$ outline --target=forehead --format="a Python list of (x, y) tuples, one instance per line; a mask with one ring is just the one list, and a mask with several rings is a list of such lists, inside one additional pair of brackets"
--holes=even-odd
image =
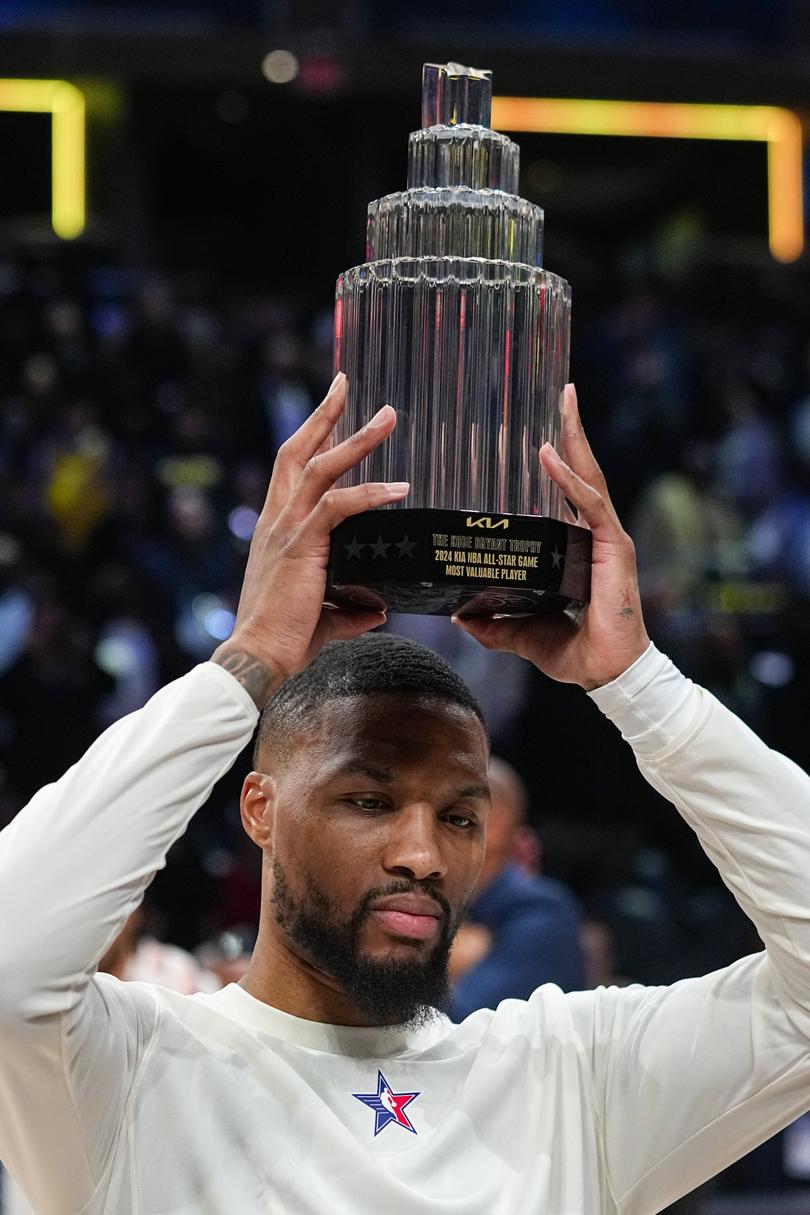
[(457, 768), (486, 773), (488, 758), (488, 743), (482, 723), (472, 710), (443, 699), (415, 694), (376, 694), (341, 698), (324, 702), (310, 728), (300, 733), (295, 749), (305, 763), (307, 758), (320, 764), (325, 777), (351, 761), (374, 758), (377, 762), (393, 769), (442, 763)]

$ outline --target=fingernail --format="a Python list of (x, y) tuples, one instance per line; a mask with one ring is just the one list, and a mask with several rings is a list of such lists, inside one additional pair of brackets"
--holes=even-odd
[(392, 407), (386, 405), (379, 409), (367, 424), (368, 428), (376, 428), (384, 425), (385, 421), (384, 415), (386, 410), (390, 409)]
[(328, 391), (330, 393), (337, 387), (341, 380), (345, 378), (345, 375), (342, 371), (338, 371), (332, 382)]
[(410, 488), (410, 482), (395, 482), (393, 483), (387, 483), (386, 489), (392, 497), (395, 496), (397, 497), (402, 496), (408, 492)]

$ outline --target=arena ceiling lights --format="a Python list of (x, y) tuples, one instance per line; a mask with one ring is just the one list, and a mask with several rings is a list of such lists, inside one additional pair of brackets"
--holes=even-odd
[(85, 99), (81, 90), (68, 81), (32, 79), (0, 78), (0, 112), (49, 113), (51, 117), (51, 219), (54, 232), (63, 239), (72, 239), (80, 235), (84, 228), (86, 218), (85, 189)]
[(767, 106), (561, 99), (500, 96), (493, 98), (492, 117), (493, 127), (502, 131), (592, 135), (764, 142), (767, 146), (769, 241), (772, 256), (780, 262), (792, 262), (800, 256), (804, 247), (802, 179), (802, 125), (797, 113), (783, 108)]
[[(769, 240), (772, 255), (782, 263), (797, 260), (804, 247), (802, 179), (802, 126), (795, 112), (778, 107), (496, 96), (493, 100), (493, 125), (501, 131), (762, 142), (767, 145)], [(52, 184), (51, 217), (54, 233), (67, 240), (82, 233), (86, 222), (85, 147), (86, 108), (83, 92), (66, 80), (0, 78), (0, 112), (50, 113), (52, 130)]]

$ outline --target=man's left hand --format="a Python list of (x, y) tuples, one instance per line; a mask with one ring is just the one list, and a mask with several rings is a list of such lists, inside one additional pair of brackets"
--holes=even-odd
[(641, 611), (634, 545), (620, 523), (609, 496), (605, 480), (583, 432), (573, 384), (565, 388), (563, 407), (563, 459), (548, 443), (539, 451), (543, 470), (555, 483), (577, 510), (577, 525), (589, 528), (592, 534), (591, 598), (579, 627), (564, 618), (544, 615), (502, 619), (457, 615), (454, 621), (487, 648), (514, 652), (532, 661), (541, 671), (559, 682), (576, 683), (589, 691), (617, 678), (647, 649), (649, 642)]

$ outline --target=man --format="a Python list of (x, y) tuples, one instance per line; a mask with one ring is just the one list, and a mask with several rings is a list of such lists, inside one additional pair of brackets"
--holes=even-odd
[(493, 755), (488, 772), (491, 801), (487, 822), (486, 852), (467, 920), (460, 927), (451, 956), (451, 973), (454, 983), (450, 1012), (456, 1022), (480, 1008), (494, 1008), (507, 997), (527, 999), (541, 983), (553, 982), (564, 991), (580, 990), (586, 986), (584, 959), (579, 937), (581, 915), (576, 899), (561, 882), (527, 872), (514, 859), (521, 833), (525, 831), (528, 795), (521, 777), (510, 765)]
[[(489, 647), (513, 649), (557, 680), (579, 683), (623, 730), (645, 773), (692, 824), (767, 945), (764, 953), (670, 988), (625, 988), (566, 995), (551, 985), (454, 1026), (431, 1010), (446, 988), (446, 955), (483, 860), (488, 799), (486, 734), (473, 701), (454, 675), (417, 649), (391, 668), (384, 644), (352, 644), (354, 666), (323, 642), (356, 637), (383, 621), (381, 613), (345, 614), (322, 610), (330, 530), (346, 516), (404, 498), (403, 484), (333, 488), (336, 480), (390, 434), (396, 415), (386, 406), (358, 434), (330, 449), (327, 445), (346, 396), (340, 376), (325, 400), (280, 453), (250, 552), (233, 636), (206, 662), (108, 730), (57, 784), (43, 789), (0, 836), (0, 1153), (41, 1215), (257, 1215), (261, 1212), (414, 1215), (651, 1214), (810, 1106), (810, 781), (794, 765), (772, 753), (714, 699), (685, 680), (648, 642), (640, 612), (632, 544), (621, 529), (579, 423), (573, 389), (565, 392), (564, 460), (546, 445), (539, 459), (594, 533), (592, 601), (578, 630), (561, 619), (464, 620), (460, 624)], [(93, 974), (96, 964), (211, 786), (239, 754), (265, 705), (255, 764), (241, 794), (244, 824), (264, 856), (263, 912), (253, 961), (242, 982), (215, 994), (189, 997)]]

